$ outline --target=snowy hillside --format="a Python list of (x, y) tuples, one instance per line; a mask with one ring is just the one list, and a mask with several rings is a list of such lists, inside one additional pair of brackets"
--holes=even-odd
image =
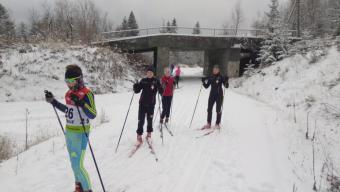
[(307, 52), (307, 55), (297, 55), (279, 62), (275, 65), (260, 71), (256, 71), (257, 74), (249, 78), (243, 78), (233, 81), (233, 86), (239, 87), (234, 91), (248, 95), (252, 98), (268, 104), (274, 109), (281, 111), (283, 117), (295, 124), (293, 127), (287, 127), (291, 133), (291, 138), (289, 160), (296, 166), (298, 181), (302, 183), (307, 181), (314, 180), (313, 165), (313, 148), (314, 146), (316, 188), (323, 191), (330, 190), (329, 184), (332, 183), (334, 187), (339, 187), (340, 163), (340, 156), (339, 152), (340, 146), (340, 84), (340, 52), (335, 46), (329, 49)]
[(123, 55), (114, 53), (110, 50), (98, 48), (82, 47), (75, 47), (64, 44), (50, 44), (28, 45), (23, 47), (1, 50), (0, 65), (0, 102), (42, 100), (44, 88), (54, 91), (58, 97), (61, 97), (66, 86), (63, 80), (66, 65), (71, 64), (78, 64), (83, 68), (86, 82), (92, 88), (95, 93), (110, 93), (124, 90), (126, 87), (130, 87), (130, 83), (124, 80), (127, 79), (134, 80), (136, 75), (135, 69), (128, 65), (128, 61)]

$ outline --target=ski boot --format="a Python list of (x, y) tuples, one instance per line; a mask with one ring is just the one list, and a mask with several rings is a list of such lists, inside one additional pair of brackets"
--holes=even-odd
[(147, 139), (151, 139), (151, 132), (148, 132), (146, 137)]
[(169, 118), (166, 118), (165, 121), (166, 125), (169, 121)]
[(201, 130), (211, 129), (211, 125), (212, 124), (208, 123), (202, 127)]
[(143, 141), (142, 136), (143, 135), (137, 135), (137, 145), (143, 144), (142, 143)]
[(75, 185), (75, 192), (84, 192), (82, 186), (80, 182), (76, 182)]
[(222, 129), (221, 128), (220, 124), (215, 124), (215, 127), (214, 128), (218, 130)]
[(163, 119), (160, 119), (160, 124), (163, 124), (164, 120), (163, 122)]
[(148, 132), (146, 137), (147, 143), (148, 141), (151, 145), (152, 143), (151, 136), (151, 132)]

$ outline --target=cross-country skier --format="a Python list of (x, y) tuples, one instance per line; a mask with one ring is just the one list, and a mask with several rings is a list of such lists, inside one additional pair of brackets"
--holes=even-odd
[(209, 77), (203, 77), (202, 79), (203, 87), (207, 89), (210, 85), (211, 87), (210, 94), (209, 96), (207, 113), (208, 111), (207, 120), (207, 124), (201, 129), (209, 129), (211, 128), (212, 114), (213, 107), (216, 102), (216, 110), (217, 116), (216, 121), (215, 128), (219, 129), (221, 120), (222, 112), (221, 110), (223, 101), (223, 92), (222, 85), (226, 87), (227, 88), (229, 87), (228, 78), (221, 75), (219, 66), (215, 65), (213, 68), (213, 75)]
[(141, 80), (141, 81), (136, 83), (133, 85), (133, 89), (136, 94), (141, 92), (142, 91), (139, 102), (138, 122), (137, 135), (137, 143), (140, 144), (143, 142), (142, 136), (143, 134), (143, 128), (145, 121), (145, 117), (147, 120), (147, 135), (146, 139), (150, 139), (151, 138), (151, 134), (153, 131), (153, 127), (152, 122), (153, 120), (154, 110), (156, 102), (156, 96), (157, 92), (162, 95), (163, 91), (160, 82), (157, 78), (154, 77), (154, 68), (151, 66), (147, 68), (146, 77)]
[(175, 66), (176, 65), (172, 64), (170, 66), (170, 74), (173, 75), (174, 70)]
[(162, 106), (163, 110), (161, 114), (160, 121), (161, 124), (163, 124), (165, 117), (165, 123), (169, 123), (169, 119), (171, 107), (173, 96), (174, 87), (175, 79), (170, 75), (170, 71), (169, 68), (165, 68), (164, 71), (164, 75), (161, 80), (161, 84), (164, 91), (162, 95)]
[[(83, 76), (82, 71), (80, 67), (76, 65), (68, 65), (66, 68), (65, 81), (69, 89), (65, 95), (66, 105), (61, 103), (55, 99), (52, 93), (47, 91), (45, 95), (46, 101), (54, 106), (61, 111), (65, 113), (66, 121), (66, 129), (65, 134), (67, 147), (75, 179), (75, 192), (92, 192), (91, 187), (90, 179), (88, 173), (84, 168), (83, 163), (87, 145), (87, 140), (81, 120), (83, 117), (86, 132), (89, 133), (90, 131), (90, 119), (94, 119), (96, 116), (96, 109), (95, 105), (94, 96), (91, 90), (84, 85)], [(81, 117), (80, 117), (76, 107), (79, 107)]]
[(175, 71), (175, 79), (176, 87), (179, 88), (179, 84), (181, 72), (180, 66), (178, 65)]

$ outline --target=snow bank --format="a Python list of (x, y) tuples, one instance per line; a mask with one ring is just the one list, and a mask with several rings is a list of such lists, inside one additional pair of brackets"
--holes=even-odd
[(58, 97), (62, 97), (66, 88), (64, 81), (64, 73), (66, 65), (71, 64), (78, 64), (83, 68), (84, 72), (85, 80), (89, 87), (96, 93), (110, 93), (124, 90), (131, 86), (126, 84), (125, 79), (133, 79), (136, 74), (132, 66), (129, 66), (127, 60), (123, 55), (115, 53), (107, 49), (76, 46), (70, 46), (62, 44), (41, 44), (39, 45), (30, 45), (23, 48), (16, 48), (1, 50), (0, 65), (0, 102), (43, 100), (43, 89), (49, 89)]
[(334, 175), (339, 175), (338, 170), (340, 170), (340, 155), (338, 152), (340, 148), (339, 134), (340, 116), (340, 53), (336, 47), (324, 50), (312, 50), (303, 55), (298, 55), (285, 59), (273, 66), (264, 69), (249, 78), (243, 78), (237, 79), (232, 82), (232, 86), (237, 87), (236, 91), (247, 95), (268, 104), (282, 112), (282, 116), (295, 123), (296, 126), (286, 128), (292, 133), (290, 147), (291, 149), (289, 158), (296, 167), (295, 173), (297, 177), (297, 183), (304, 184), (314, 182), (313, 163), (313, 146), (314, 144), (315, 170), (316, 185), (317, 189), (326, 190), (330, 189), (330, 183), (338, 180)]

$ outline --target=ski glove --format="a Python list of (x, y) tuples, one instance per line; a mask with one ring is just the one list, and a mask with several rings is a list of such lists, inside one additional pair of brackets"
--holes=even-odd
[(133, 86), (133, 90), (135, 93), (139, 93), (141, 89), (140, 85), (137, 81)]
[(52, 93), (52, 92), (45, 90), (45, 98), (46, 102), (51, 103), (51, 105), (54, 100), (54, 97)]
[(71, 94), (70, 96), (72, 101), (74, 102), (76, 106), (84, 107), (85, 103), (85, 101), (81, 99), (75, 94)]
[(202, 79), (202, 83), (205, 83), (206, 81), (206, 77), (202, 77), (201, 81)]

